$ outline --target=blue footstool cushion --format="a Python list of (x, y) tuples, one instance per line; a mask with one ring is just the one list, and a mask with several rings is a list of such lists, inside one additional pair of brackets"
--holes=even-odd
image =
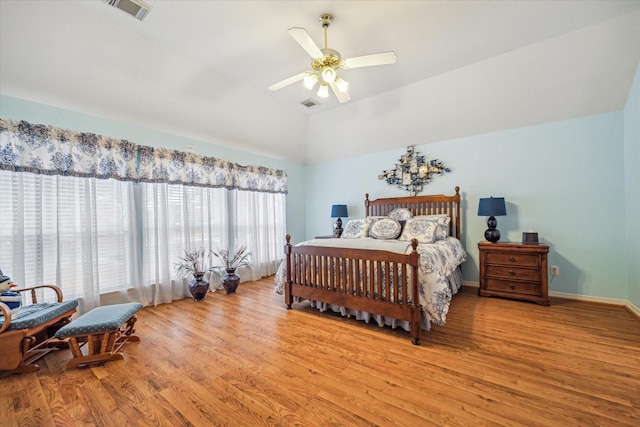
[(138, 311), (142, 308), (142, 303), (125, 303), (98, 307), (95, 308), (64, 326), (56, 332), (55, 337), (60, 338), (78, 335), (84, 335), (101, 332), (114, 331), (118, 329), (134, 315)]

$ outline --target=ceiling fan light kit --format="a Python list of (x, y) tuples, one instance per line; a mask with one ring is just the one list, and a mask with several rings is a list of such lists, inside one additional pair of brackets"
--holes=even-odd
[(324, 31), (324, 48), (320, 49), (303, 28), (294, 27), (289, 29), (289, 33), (312, 58), (311, 66), (312, 70), (301, 73), (272, 85), (268, 89), (273, 91), (277, 90), (301, 80), (307, 89), (312, 90), (316, 83), (321, 79), (322, 81), (317, 93), (319, 97), (325, 98), (329, 97), (329, 88), (330, 86), (339, 102), (343, 103), (350, 100), (348, 89), (349, 83), (337, 75), (337, 70), (395, 63), (397, 58), (395, 52), (385, 52), (357, 57), (344, 59), (338, 51), (328, 48), (327, 39), (327, 29), (334, 20), (331, 14), (322, 14), (319, 19)]

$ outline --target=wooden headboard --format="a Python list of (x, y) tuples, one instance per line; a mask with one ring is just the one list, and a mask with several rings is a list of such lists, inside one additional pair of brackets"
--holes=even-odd
[(459, 187), (455, 186), (455, 196), (437, 195), (410, 196), (393, 198), (382, 198), (374, 200), (369, 200), (369, 193), (365, 197), (366, 216), (387, 216), (394, 208), (406, 208), (410, 210), (414, 216), (421, 215), (448, 214), (451, 219), (449, 226), (449, 235), (453, 236), (459, 239), (461, 235), (460, 228), (461, 219), (460, 214), (460, 200)]

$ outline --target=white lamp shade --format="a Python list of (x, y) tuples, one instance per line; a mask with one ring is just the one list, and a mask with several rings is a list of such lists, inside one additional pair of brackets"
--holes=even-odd
[(307, 89), (311, 90), (317, 82), (318, 80), (318, 76), (314, 73), (310, 73), (304, 76), (304, 84)]
[(328, 85), (326, 83), (322, 83), (319, 88), (317, 94), (319, 97), (323, 98), (327, 98), (329, 95)]
[(330, 83), (335, 81), (336, 77), (336, 71), (332, 68), (327, 66), (322, 69), (322, 78), (325, 82)]

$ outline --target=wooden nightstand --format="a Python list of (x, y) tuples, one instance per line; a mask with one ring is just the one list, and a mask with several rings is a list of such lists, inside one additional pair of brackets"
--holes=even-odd
[(481, 242), (478, 244), (480, 269), (479, 275), (480, 285), (477, 295), (484, 296), (495, 296), (535, 302), (542, 305), (549, 305), (548, 289), (547, 256), (549, 249), (547, 245), (539, 244), (500, 243)]
[(327, 239), (334, 238), (334, 236), (332, 235), (321, 235), (319, 236), (315, 236), (315, 239)]

